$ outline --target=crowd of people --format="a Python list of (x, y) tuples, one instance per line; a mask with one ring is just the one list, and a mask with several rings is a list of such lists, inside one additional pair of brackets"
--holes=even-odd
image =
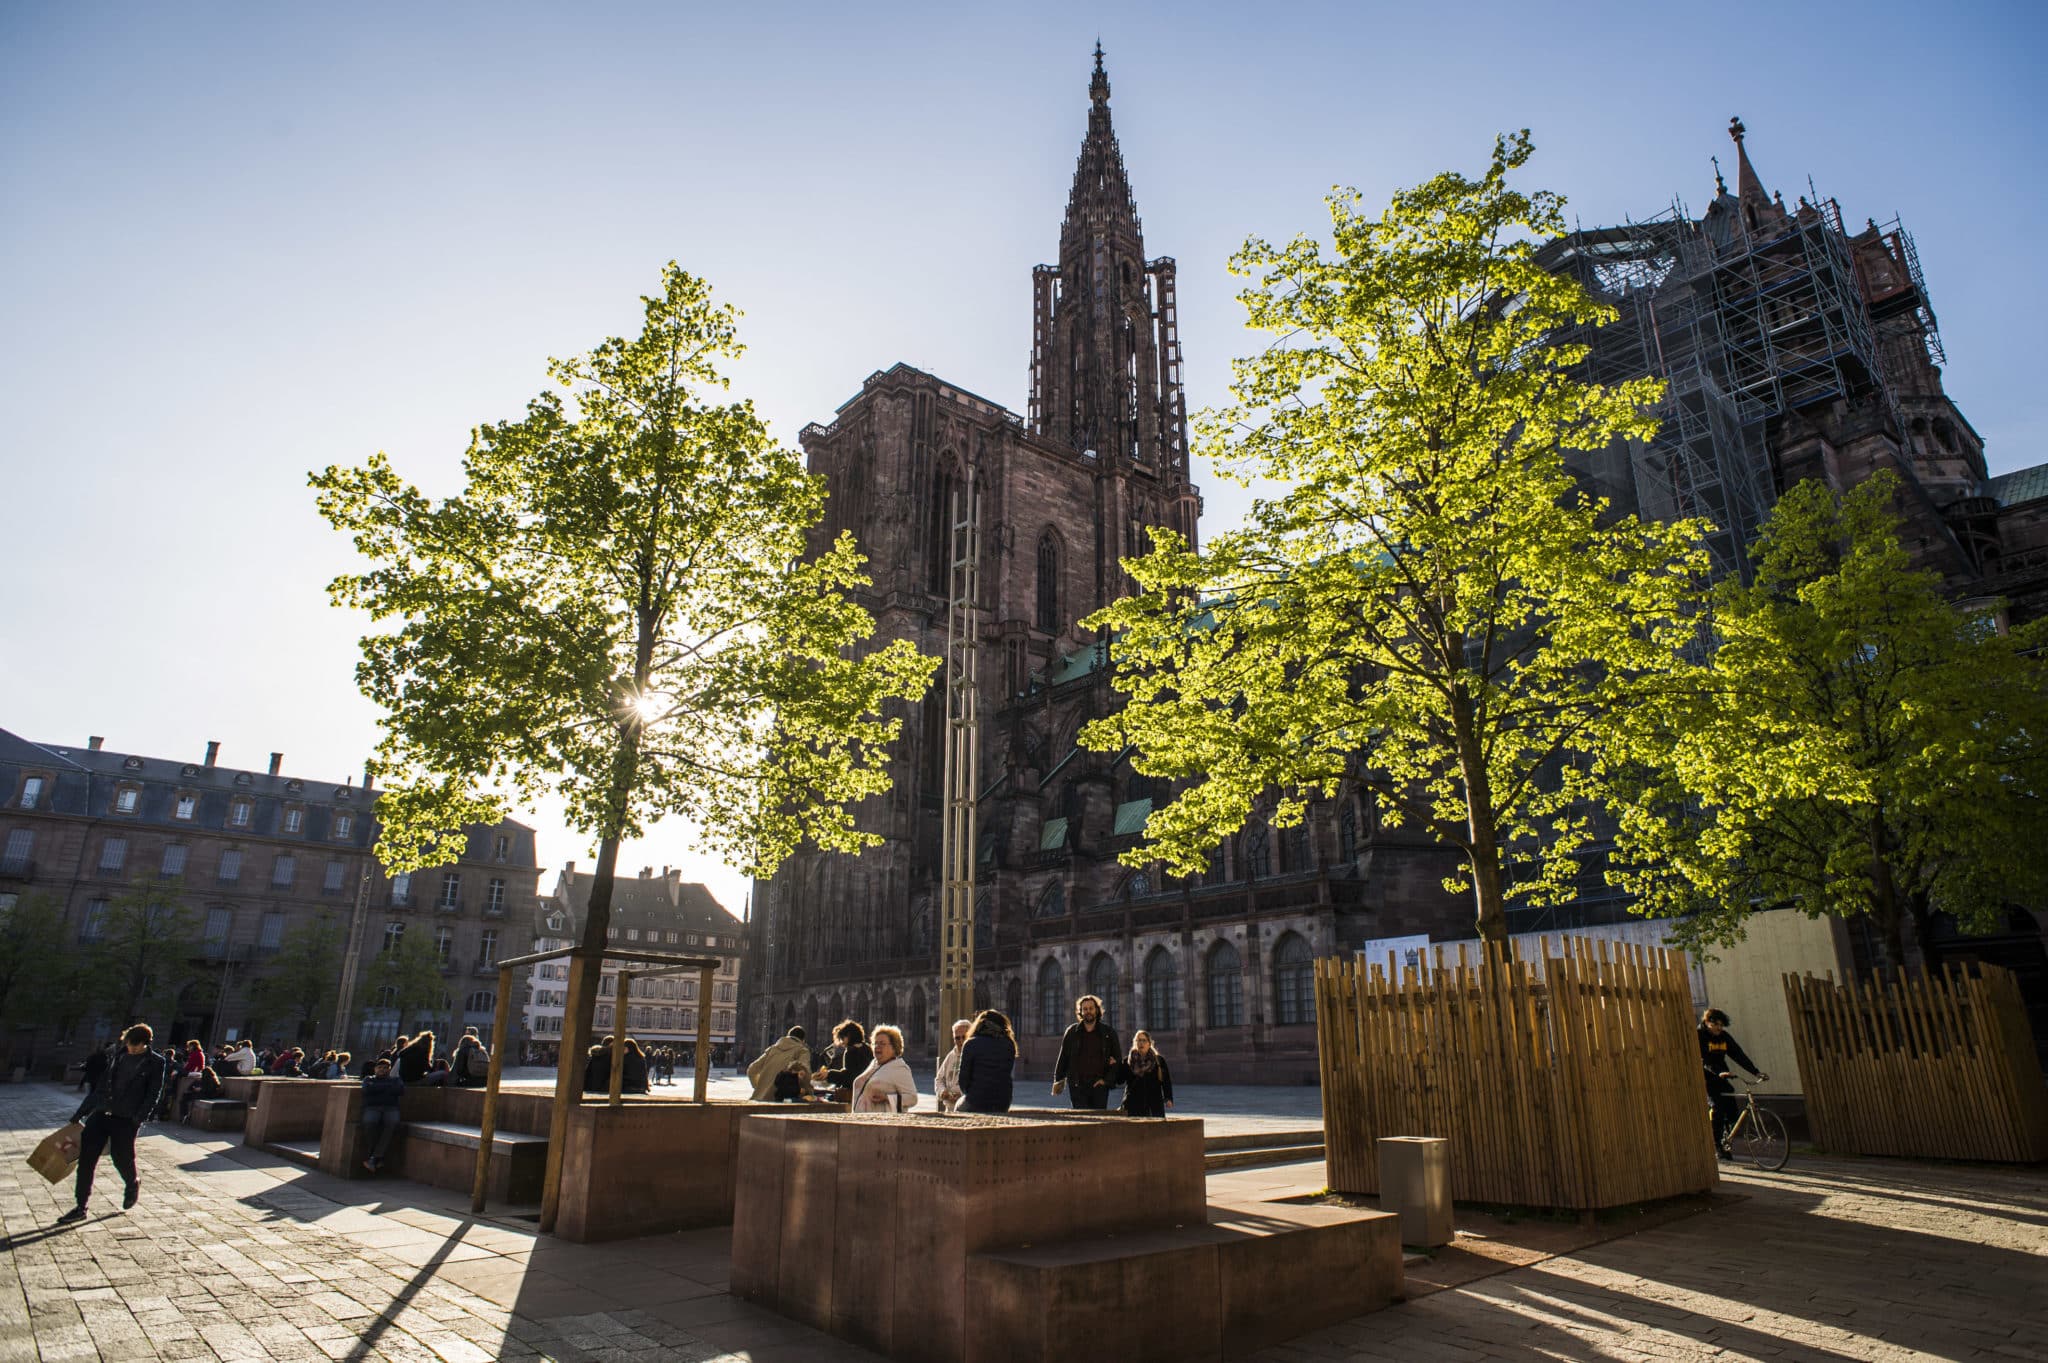
[[(920, 1101), (900, 1029), (891, 1025), (868, 1026), (849, 1018), (833, 1028), (831, 1046), (815, 1053), (803, 1027), (798, 1025), (767, 1048), (746, 1070), (757, 1102), (846, 1102), (853, 1112), (901, 1112), (917, 1106)], [(1053, 1074), (1052, 1094), (1067, 1094), (1072, 1108), (1105, 1110), (1113, 1090), (1124, 1090), (1119, 1112), (1132, 1116), (1163, 1117), (1173, 1106), (1172, 1072), (1147, 1031), (1135, 1032), (1129, 1053), (1121, 1052), (1115, 1031), (1106, 1024), (1101, 998), (1090, 994), (1076, 1001), (1074, 1024), (1066, 1030)], [(1006, 1014), (992, 1008), (951, 1024), (951, 1049), (936, 1062), (933, 1090), (941, 1112), (1004, 1113), (1012, 1107), (1018, 1048), (1014, 1029)]]

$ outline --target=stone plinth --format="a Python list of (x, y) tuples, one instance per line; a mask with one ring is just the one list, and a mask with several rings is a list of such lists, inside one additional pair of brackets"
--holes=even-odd
[(1376, 1142), (1381, 1209), (1400, 1216), (1402, 1243), (1420, 1247), (1435, 1247), (1450, 1243), (1454, 1235), (1449, 1140), (1439, 1137), (1382, 1137)]
[(593, 1242), (732, 1222), (740, 1130), (748, 1115), (787, 1113), (789, 1108), (767, 1103), (691, 1103), (662, 1101), (574, 1108), (570, 1114), (555, 1235), (574, 1241)]
[(257, 1146), (285, 1142), (316, 1140), (322, 1137), (328, 1095), (348, 1085), (349, 1081), (271, 1078), (254, 1085), (245, 1123), (245, 1144)]
[[(964, 1116), (776, 1114), (741, 1122), (730, 1281), (732, 1293), (897, 1358), (938, 1363), (968, 1358), (968, 1256), (988, 1251), (1108, 1235), (1204, 1226), (1207, 1222), (1200, 1119), (1128, 1120)], [(1147, 1298), (1145, 1309), (1172, 1312), (1185, 1295)]]

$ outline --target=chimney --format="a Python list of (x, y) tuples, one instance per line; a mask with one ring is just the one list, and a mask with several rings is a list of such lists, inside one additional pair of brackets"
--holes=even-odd
[(374, 773), (370, 762), (366, 760), (363, 773), (364, 781), (363, 790), (367, 793), (374, 789)]
[(267, 775), (274, 777), (279, 776), (283, 754), (279, 752), (271, 752)]
[(564, 874), (573, 877), (576, 872), (576, 862), (572, 860), (565, 864)]
[(645, 879), (651, 877), (653, 868), (650, 866), (648, 867), (643, 867), (640, 873), (640, 878)]
[(88, 745), (88, 750), (96, 752), (102, 750), (103, 742), (103, 737), (97, 735), (89, 736)]
[(220, 743), (220, 741), (208, 741), (204, 766), (211, 769), (216, 766)]

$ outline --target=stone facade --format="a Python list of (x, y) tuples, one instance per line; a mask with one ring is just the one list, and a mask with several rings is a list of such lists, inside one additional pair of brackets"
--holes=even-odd
[[(733, 1045), (746, 949), (746, 927), (717, 901), (702, 884), (683, 882), (679, 869), (647, 867), (636, 876), (615, 877), (608, 942), (611, 947), (722, 958), (711, 999), (713, 1063), (725, 1063)], [(699, 982), (695, 973), (634, 983), (626, 1032), (646, 1047), (667, 1046), (690, 1052), (696, 1041)], [(568, 962), (538, 962), (530, 968), (523, 1041), (538, 1063), (552, 1063), (560, 1042), (568, 985)], [(538, 904), (533, 926), (533, 951), (572, 947), (579, 941), (595, 876), (571, 863), (562, 870), (551, 894)], [(598, 1036), (614, 1030), (618, 962), (606, 962), (593, 1022)], [(678, 1061), (679, 1082), (686, 1062)]]
[[(67, 939), (88, 946), (102, 933), (107, 905), (140, 879), (176, 884), (198, 927), (185, 983), (172, 1008), (148, 1019), (163, 1037), (214, 1042), (236, 1035), (332, 1046), (332, 1016), (312, 1020), (307, 1033), (255, 1013), (250, 991), (297, 926), (327, 918), (345, 935), (355, 919), (360, 982), (395, 931), (425, 933), (441, 950), (448, 1002), (435, 1030), (475, 1026), (488, 1038), (495, 1008), (495, 960), (518, 946), (507, 926), (532, 922), (539, 874), (532, 829), (510, 820), (471, 828), (459, 862), (414, 876), (388, 876), (375, 857), (377, 792), (368, 785), (286, 776), (276, 752), (263, 772), (219, 766), (216, 743), (199, 762), (112, 752), (93, 737), (84, 749), (30, 742), (0, 729), (0, 910), (31, 894), (47, 895), (60, 907)], [(8, 1039), (16, 1057), (74, 1056), (134, 1018), (85, 1017), (70, 1026), (27, 1026)], [(347, 1047), (358, 1052), (395, 1034), (399, 1020), (371, 996), (355, 1004)]]
[[(810, 466), (831, 488), (821, 538), (852, 530), (869, 557), (879, 638), (911, 640), (930, 655), (944, 652), (952, 491), (971, 482), (982, 492), (981, 715), (976, 930), (977, 998), (1020, 1022), (1025, 1074), (1046, 1074), (1077, 995), (1101, 993), (1120, 1032), (1148, 1025), (1184, 1078), (1310, 1080), (1315, 1063), (1308, 961), (1372, 937), (1455, 928), (1470, 910), (1440, 888), (1451, 854), (1427, 841), (1379, 829), (1353, 791), (1313, 809), (1307, 828), (1279, 830), (1256, 824), (1219, 853), (1208, 874), (1182, 879), (1118, 864), (1166, 788), (1114, 758), (1077, 747), (1079, 727), (1115, 707), (1103, 643), (1076, 622), (1131, 589), (1118, 559), (1145, 551), (1147, 528), (1166, 526), (1195, 541), (1202, 502), (1190, 474), (1172, 258), (1149, 259), (1110, 116), (1108, 79), (1099, 62), (1091, 80), (1088, 124), (1059, 241), (1058, 262), (1033, 271), (1034, 334), (1027, 417), (904, 364), (873, 374), (830, 422), (801, 432)], [(947, 1022), (936, 1015), (944, 691), (935, 685), (919, 711), (906, 712), (889, 795), (861, 811), (862, 825), (884, 841), (859, 857), (804, 852), (754, 890), (754, 969), (742, 1031), (750, 1048), (801, 1022), (816, 1042), (843, 1016), (904, 1026), (914, 1062), (927, 1064)]]

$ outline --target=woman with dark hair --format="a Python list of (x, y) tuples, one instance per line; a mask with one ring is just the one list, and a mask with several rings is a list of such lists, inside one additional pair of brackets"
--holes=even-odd
[(394, 1067), (402, 1081), (408, 1085), (422, 1083), (433, 1066), (435, 1037), (432, 1032), (423, 1030), (413, 1037), (396, 1056)]
[(1007, 1113), (1013, 1097), (1013, 1072), (1017, 1048), (1008, 1018), (1001, 1012), (991, 1009), (977, 1015), (961, 1054), (958, 1083), (961, 1095), (959, 1111), (973, 1113)]
[(850, 1102), (854, 1080), (874, 1061), (873, 1049), (867, 1044), (865, 1028), (858, 1022), (848, 1018), (832, 1031), (837, 1054), (824, 1072), (825, 1079), (832, 1085), (834, 1102)]
[(649, 1062), (646, 1054), (636, 1038), (628, 1037), (624, 1040), (623, 1062), (624, 1068), (621, 1077), (621, 1094), (644, 1094), (649, 1092)]

